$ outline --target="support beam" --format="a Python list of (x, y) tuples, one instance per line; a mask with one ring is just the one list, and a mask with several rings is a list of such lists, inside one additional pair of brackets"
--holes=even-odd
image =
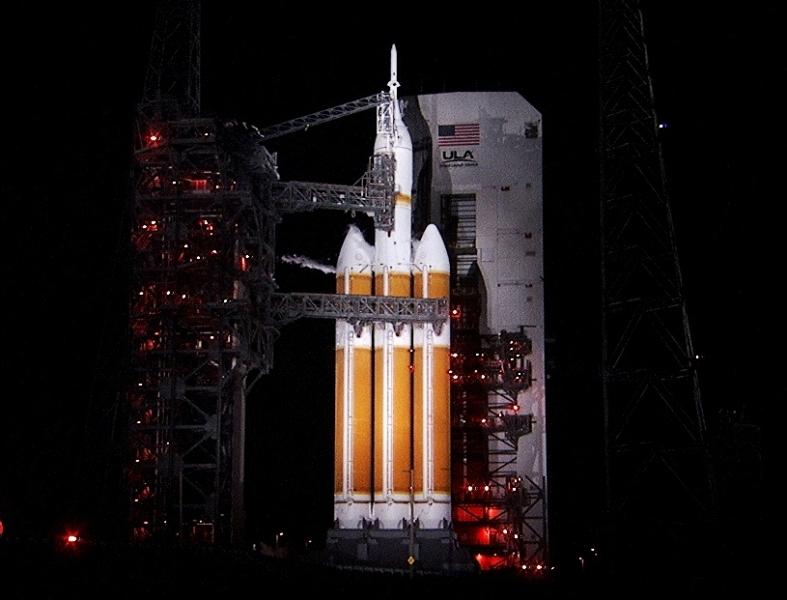
[(375, 108), (379, 105), (390, 102), (390, 98), (386, 92), (379, 93), (316, 112), (277, 124), (260, 129), (260, 133), (265, 142), (292, 133), (370, 109)]
[(277, 322), (284, 324), (305, 317), (347, 320), (352, 323), (379, 322), (409, 323), (414, 322), (431, 322), (438, 328), (448, 316), (449, 303), (448, 298), (424, 298), (330, 294), (284, 293), (272, 295), (271, 315)]
[(271, 191), (273, 200), (280, 212), (302, 212), (322, 209), (365, 212), (372, 213), (376, 227), (388, 231), (393, 228), (394, 205), (393, 180), (394, 163), (392, 159), (385, 157), (375, 157), (361, 179), (354, 185), (331, 184), (293, 181), (287, 182), (278, 181), (273, 183)]

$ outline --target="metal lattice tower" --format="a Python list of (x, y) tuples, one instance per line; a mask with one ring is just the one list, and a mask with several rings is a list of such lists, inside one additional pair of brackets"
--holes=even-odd
[(131, 534), (134, 540), (229, 542), (242, 540), (244, 523), (243, 486), (245, 398), (256, 376), (269, 370), (275, 331), (267, 314), (274, 286), (272, 278), (276, 214), (270, 188), (276, 176), (274, 160), (259, 144), (259, 134), (234, 122), (200, 118), (200, 4), (194, 0), (167, 0), (157, 10), (143, 97), (138, 108), (138, 137), (135, 150), (131, 236), (133, 271), (129, 321), (131, 347), (129, 381), (125, 395), (129, 421), (129, 454), (126, 471), (129, 494)]
[(243, 496), (244, 415), (246, 397), (256, 375), (269, 371), (276, 329), (269, 316), (272, 291), (276, 213), (270, 189), (275, 173), (270, 156), (257, 142), (259, 136), (238, 125), (201, 118), (166, 121), (143, 137), (136, 152), (134, 209), (132, 227), (133, 277), (129, 322), (131, 341), (130, 379), (126, 395), (129, 414), (130, 458), (127, 466), (132, 536), (136, 540), (183, 540), (225, 544), (242, 540), (244, 519)]
[(706, 446), (704, 420), (670, 206), (667, 196), (641, 8), (638, 0), (600, 0), (600, 200), (602, 271), (602, 376), (606, 447), (606, 501), (612, 546), (618, 557), (631, 557), (635, 549), (637, 560), (645, 561), (642, 549), (668, 561), (689, 550), (686, 542), (698, 539), (701, 525), (712, 513), (712, 483)]
[(142, 101), (139, 106), (140, 115), (148, 118), (167, 119), (198, 116), (200, 112), (201, 82), (201, 38), (200, 34), (201, 4), (198, 0), (164, 0), (157, 8)]

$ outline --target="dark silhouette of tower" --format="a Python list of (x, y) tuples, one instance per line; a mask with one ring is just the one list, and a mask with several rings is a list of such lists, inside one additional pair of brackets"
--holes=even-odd
[(273, 258), (276, 215), (269, 190), (276, 174), (273, 157), (259, 144), (260, 133), (236, 121), (205, 118), (200, 115), (199, 82), (199, 3), (176, 0), (162, 3), (158, 10), (143, 98), (139, 106), (137, 137), (134, 156), (131, 243), (133, 271), (129, 312), (130, 360), (125, 398), (129, 421), (129, 449), (126, 472), (129, 494), (130, 527), (132, 539), (227, 544), (243, 541), (244, 420), (246, 395), (259, 374), (269, 370), (274, 332), (267, 317), (273, 285)]
[(156, 118), (195, 117), (200, 114), (201, 106), (201, 2), (194, 0), (165, 0), (157, 6), (148, 64), (145, 78), (143, 96), (138, 108), (140, 119)]
[(693, 554), (713, 513), (713, 489), (695, 356), (687, 315), (670, 206), (666, 186), (640, 3), (636, 0), (600, 0), (600, 199), (602, 274), (602, 385), (606, 446), (606, 505), (613, 564), (620, 566), (628, 560), (646, 564), (654, 559), (664, 566)]

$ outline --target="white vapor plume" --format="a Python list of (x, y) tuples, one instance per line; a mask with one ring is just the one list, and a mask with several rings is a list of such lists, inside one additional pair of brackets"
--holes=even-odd
[(335, 267), (321, 263), (310, 258), (298, 255), (286, 255), (281, 257), (281, 261), (284, 263), (293, 264), (306, 268), (318, 270), (327, 274), (335, 274), (336, 271)]

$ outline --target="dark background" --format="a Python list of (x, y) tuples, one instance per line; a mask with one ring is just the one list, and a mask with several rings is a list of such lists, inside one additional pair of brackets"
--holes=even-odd
[[(137, 2), (102, 8), (66, 7), (12, 10), (3, 20), (0, 42), (3, 70), (2, 248), (2, 298), (5, 348), (0, 359), (0, 517), (14, 536), (45, 536), (71, 522), (102, 535), (122, 527), (115, 511), (125, 502), (114, 462), (122, 448), (115, 390), (123, 366), (127, 276), (126, 203), (135, 106), (141, 93), (153, 16), (153, 2)], [(319, 10), (295, 3), (206, 2), (203, 11), (203, 111), (263, 126), (377, 92), (387, 83), (389, 45), (398, 44), (401, 95), (448, 91), (517, 90), (544, 114), (545, 259), (550, 376), (548, 390), (551, 526), (558, 551), (594, 543), (601, 497), (599, 355), (597, 108), (595, 3), (521, 3), (521, 15), (513, 16), (509, 2), (444, 3), (425, 12), (426, 3), (388, 3), (389, 13), (370, 4), (323, 5)], [(785, 11), (770, 4), (650, 2), (644, 12), (659, 120), (668, 124), (662, 139), (695, 346), (703, 358), (701, 376), (706, 413), (715, 432), (720, 409), (737, 410), (735, 419), (758, 425), (764, 422), (765, 407), (786, 397), (779, 366), (783, 336), (775, 306), (784, 253), (776, 250), (785, 194), (773, 176), (783, 170), (782, 125), (774, 90), (786, 77), (778, 28)], [(333, 323), (304, 321), (285, 328), (277, 345), (276, 370), (261, 383), (248, 404), (248, 502), (251, 538), (270, 541), (282, 529), (294, 543), (321, 538), (332, 520)], [(367, 112), (270, 144), (278, 152), (281, 178), (351, 183), (363, 172), (374, 138), (374, 114)], [(279, 254), (298, 252), (334, 264), (349, 217), (333, 213), (286, 218), (279, 228)], [(745, 464), (736, 528), (756, 527), (764, 516), (757, 463)], [(283, 290), (331, 290), (332, 277), (281, 264), (276, 275)]]

